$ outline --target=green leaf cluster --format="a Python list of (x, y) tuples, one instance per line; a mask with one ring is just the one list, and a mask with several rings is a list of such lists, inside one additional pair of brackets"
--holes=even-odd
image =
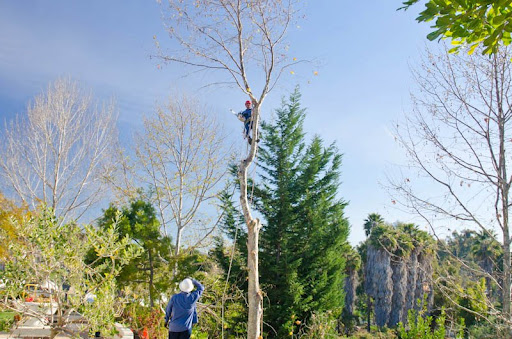
[(370, 236), (368, 240), (370, 244), (377, 248), (384, 248), (389, 252), (399, 257), (406, 258), (414, 248), (420, 248), (424, 251), (431, 252), (436, 248), (436, 244), (432, 237), (426, 232), (419, 229), (417, 225), (400, 223), (393, 225), (383, 222), (372, 228)]
[(157, 297), (163, 292), (167, 291), (172, 283), (169, 269), (172, 249), (171, 239), (161, 234), (159, 222), (154, 208), (151, 203), (141, 198), (130, 201), (130, 205), (119, 208), (111, 204), (100, 219), (98, 223), (100, 229), (109, 229), (114, 222), (117, 226), (116, 230), (120, 237), (128, 237), (143, 250), (143, 254), (125, 265), (117, 278), (119, 285), (127, 291), (131, 291), (132, 294), (144, 296), (152, 307)]
[(430, 328), (434, 317), (426, 315), (427, 311), (425, 303), (423, 307), (420, 311), (414, 309), (408, 310), (408, 319), (407, 326), (400, 322), (397, 329), (397, 333), (400, 339), (414, 339), (418, 338), (427, 339), (444, 339), (446, 334), (445, 325), (445, 321), (444, 310), (435, 320), (436, 325), (434, 329)]
[[(449, 38), (454, 46), (449, 52), (457, 52), (463, 44), (469, 47), (469, 54), (473, 53), (476, 48), (482, 46), (482, 54), (487, 54), (496, 53), (500, 45), (509, 45), (511, 41), (512, 23), (512, 5), (510, 1), (506, 0), (427, 0), (425, 3), (425, 8), (416, 19), (419, 22), (427, 22), (434, 21), (434, 24), (430, 27), (434, 30), (426, 36), (430, 40), (435, 40), (441, 38)], [(421, 1), (419, 0), (402, 1), (403, 6), (399, 9), (407, 9), (411, 6)]]

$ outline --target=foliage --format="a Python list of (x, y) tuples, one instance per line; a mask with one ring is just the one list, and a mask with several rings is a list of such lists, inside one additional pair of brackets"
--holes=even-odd
[(327, 312), (313, 313), (309, 319), (309, 322), (303, 324), (299, 321), (295, 320), (292, 324), (292, 328), (291, 333), (299, 332), (297, 336), (299, 338), (317, 338), (332, 339), (339, 338), (338, 329), (338, 323), (337, 316), (329, 311), (325, 311)]
[(502, 324), (498, 326), (496, 321), (492, 321), (491, 323), (483, 322), (479, 323), (467, 328), (465, 338), (491, 339), (506, 339), (510, 338), (509, 330), (508, 326)]
[[(29, 209), (25, 206), (18, 206), (12, 201), (8, 199), (0, 192), (0, 243), (7, 243), (15, 240), (16, 236), (15, 237), (14, 229), (11, 222), (11, 218), (15, 219), (19, 222), (26, 216), (30, 215)], [(0, 246), (0, 259), (7, 257), (9, 254), (6, 246)]]
[(497, 333), (500, 328), (500, 321), (493, 316), (500, 307), (499, 303), (500, 293), (497, 283), (501, 280), (500, 275), (501, 269), (498, 264), (502, 255), (502, 250), (491, 232), (481, 231), (463, 230), (459, 232), (455, 231), (447, 238), (439, 242), (438, 257), (440, 262), (436, 267), (436, 278), (438, 282), (436, 286), (435, 308), (445, 308), (447, 323), (455, 326), (461, 320), (465, 322), (464, 331), (466, 337), (482, 337), (482, 335), (474, 335), (470, 333), (483, 333), (485, 328), (493, 327)]
[[(171, 239), (162, 235), (160, 231), (160, 224), (157, 218), (154, 207), (148, 202), (140, 198), (132, 200), (128, 206), (122, 207), (121, 209), (111, 204), (100, 219), (98, 224), (101, 229), (109, 229), (114, 223), (117, 225), (116, 229), (120, 237), (129, 237), (144, 250), (143, 254), (133, 259), (129, 264), (124, 266), (117, 279), (121, 288), (129, 288), (133, 293), (144, 294), (152, 307), (157, 296), (169, 289), (171, 280), (167, 272), (169, 267), (171, 247)], [(93, 255), (91, 260), (97, 259)]]
[(15, 321), (15, 312), (6, 312), (0, 311), (0, 332), (6, 332), (10, 330)]
[(343, 306), (343, 272), (346, 259), (338, 254), (345, 248), (348, 231), (348, 224), (343, 214), (346, 203), (338, 198), (341, 156), (335, 146), (324, 147), (321, 139), (316, 135), (307, 146), (303, 129), (305, 111), (300, 105), (300, 94), (297, 88), (276, 112), (276, 121), (262, 124), (262, 143), (259, 158), (261, 184), (256, 184), (254, 192), (257, 208), (266, 219), (261, 237), (261, 280), (269, 302), (265, 312), (266, 320), (278, 333), (287, 333), (291, 325), (290, 315), (294, 314), (305, 322), (314, 313), (320, 313), (329, 310), (340, 313)]
[(352, 339), (393, 339), (397, 338), (396, 334), (391, 330), (387, 328), (372, 328), (371, 334), (365, 330), (360, 330), (347, 337), (343, 337), (343, 338)]
[[(276, 113), (276, 121), (262, 124), (262, 143), (259, 155), (259, 180), (250, 183), (255, 206), (265, 219), (260, 241), (261, 280), (265, 293), (264, 300), (265, 306), (264, 319), (268, 326), (263, 328), (271, 335), (287, 335), (294, 323), (289, 316), (295, 315), (305, 323), (314, 312), (321, 313), (329, 310), (339, 315), (343, 306), (343, 272), (345, 265), (345, 257), (338, 254), (347, 251), (348, 223), (343, 214), (346, 203), (338, 198), (341, 156), (335, 146), (324, 147), (321, 138), (315, 137), (306, 145), (303, 123), (306, 111), (300, 107), (300, 95), (297, 89)], [(241, 220), (227, 194), (224, 203), (225, 208), (224, 231), (232, 240), (237, 233), (236, 254), (230, 279), (243, 290), (246, 281), (236, 281), (245, 268), (246, 252), (238, 247), (244, 240), (246, 233), (240, 230)], [(227, 267), (228, 262), (224, 259), (222, 266)]]
[[(429, 22), (435, 20), (435, 23), (431, 26), (434, 30), (426, 36), (430, 40), (434, 40), (440, 38), (449, 38), (455, 46), (449, 51), (456, 52), (464, 44), (470, 46), (469, 53), (472, 54), (476, 47), (483, 46), (482, 53), (487, 54), (496, 53), (501, 45), (509, 45), (511, 41), (512, 23), (512, 6), (510, 1), (496, 0), (470, 0), (460, 1), (438, 0), (427, 0), (425, 3), (425, 8), (416, 19), (419, 22)], [(401, 9), (407, 9), (414, 4), (420, 2), (420, 0), (408, 0), (403, 2), (404, 7)]]
[(195, 327), (195, 335), (201, 334), (208, 338), (235, 337), (245, 337), (247, 329), (246, 325), (247, 317), (247, 311), (245, 306), (244, 293), (235, 286), (225, 280), (224, 273), (216, 263), (208, 260), (204, 266), (205, 273), (200, 276), (201, 281), (205, 287), (205, 292), (201, 298), (198, 310), (200, 321)]
[(148, 338), (155, 339), (163, 339), (168, 338), (168, 331), (164, 326), (164, 316), (162, 311), (158, 308), (153, 308), (142, 306), (138, 303), (131, 303), (125, 307), (122, 316), (123, 321), (134, 331), (142, 338), (143, 333), (147, 331)]
[(246, 332), (247, 310), (244, 306), (244, 297), (248, 290), (247, 281), (247, 269), (246, 265), (247, 261), (246, 257), (247, 249), (245, 243), (247, 235), (243, 225), (243, 218), (235, 208), (231, 199), (232, 195), (227, 189), (221, 194), (221, 201), (224, 213), (221, 225), (221, 230), (234, 242), (230, 245), (226, 245), (226, 240), (222, 237), (215, 238), (215, 246), (210, 252), (211, 257), (214, 259), (222, 275), (221, 281), (223, 282), (222, 291), (217, 298), (217, 304), (221, 300), (221, 321), (217, 321), (216, 328), (219, 324), (222, 326), (221, 331), (229, 336), (244, 337)]
[[(141, 253), (139, 247), (132, 244), (128, 237), (119, 238), (115, 224), (104, 230), (97, 230), (87, 225), (82, 227), (74, 223), (63, 223), (48, 211), (43, 209), (39, 214), (19, 220), (11, 219), (17, 239), (6, 246), (14, 259), (6, 262), (5, 270), (0, 272), (0, 277), (5, 283), (5, 288), (0, 292), (2, 306), (26, 316), (35, 317), (45, 322), (48, 316), (42, 308), (30, 306), (45, 305), (55, 310), (49, 318), (49, 325), (54, 336), (61, 331), (75, 334), (84, 330), (97, 331), (107, 334), (113, 333), (115, 315), (123, 306), (117, 295), (115, 280), (124, 265)], [(40, 291), (42, 304), (26, 302), (21, 298), (26, 291), (28, 282), (34, 284)], [(74, 312), (80, 312), (87, 321), (76, 329), (69, 326), (69, 315)], [(94, 250), (98, 258), (103, 259), (101, 265), (88, 265), (84, 260), (86, 254), (90, 249)]]
[(485, 279), (483, 278), (478, 281), (471, 284), (465, 288), (459, 287), (459, 296), (458, 305), (460, 305), (459, 316), (464, 319), (464, 323), (467, 327), (471, 327), (488, 316), (488, 303), (486, 293), (486, 286)]
[(216, 292), (217, 296), (216, 302), (223, 308), (220, 315), (221, 321), (215, 320), (223, 327), (223, 331), (230, 335), (237, 335), (242, 336), (246, 331), (247, 310), (244, 306), (244, 297), (247, 290), (246, 269), (243, 255), (240, 254), (238, 248), (244, 249), (243, 243), (236, 246), (226, 247), (223, 241), (217, 240), (217, 246), (210, 252), (219, 266), (222, 276), (221, 281), (223, 285), (221, 290)]
[(436, 325), (434, 329), (432, 329), (433, 316), (426, 316), (426, 307), (425, 303), (421, 310), (412, 309), (408, 311), (408, 319), (407, 326), (400, 322), (397, 329), (397, 334), (400, 339), (415, 339), (419, 338), (426, 339), (444, 339), (446, 331), (445, 328), (445, 319), (444, 312), (434, 320)]
[(376, 213), (371, 213), (365, 220), (365, 222), (363, 226), (367, 237), (371, 234), (372, 229), (381, 224), (385, 221), (384, 220), (381, 215), (380, 215)]

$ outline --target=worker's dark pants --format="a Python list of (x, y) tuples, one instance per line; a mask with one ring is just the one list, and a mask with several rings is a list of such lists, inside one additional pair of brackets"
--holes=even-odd
[(186, 331), (180, 332), (169, 332), (169, 339), (189, 339), (191, 336), (192, 331), (191, 329)]
[(249, 137), (249, 135), (250, 125), (251, 125), (248, 121), (247, 124), (246, 122), (244, 126), (245, 128), (245, 136), (248, 137)]

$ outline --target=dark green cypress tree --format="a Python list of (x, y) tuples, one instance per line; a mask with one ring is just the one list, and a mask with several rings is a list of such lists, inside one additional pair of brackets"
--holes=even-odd
[[(268, 337), (288, 337), (291, 330), (297, 331), (296, 320), (308, 321), (311, 314), (331, 310), (340, 315), (344, 302), (343, 284), (345, 261), (343, 254), (347, 245), (348, 223), (343, 213), (346, 203), (338, 197), (341, 161), (341, 155), (335, 146), (324, 147), (320, 137), (314, 137), (308, 145), (303, 128), (306, 111), (300, 105), (300, 94), (297, 88), (276, 112), (276, 118), (272, 123), (262, 122), (261, 145), (259, 149), (257, 178), (249, 183), (250, 199), (264, 220), (260, 238), (260, 281), (264, 294), (264, 329)], [(233, 240), (235, 232), (242, 222), (229, 194), (224, 193), (221, 198), (224, 214), (221, 228), (226, 236)], [(230, 281), (245, 290), (246, 286), (236, 281), (237, 273), (241, 273), (241, 263), (247, 261), (244, 226), (238, 229), (237, 252), (240, 256), (231, 267)], [(212, 253), (225, 271), (230, 269), (221, 238)]]
[(299, 218), (294, 226), (293, 252), (301, 263), (297, 274), (303, 283), (305, 296), (300, 306), (302, 312), (322, 312), (328, 310), (340, 312), (344, 305), (343, 273), (345, 266), (344, 247), (348, 250), (349, 246), (347, 242), (349, 227), (348, 222), (344, 215), (344, 209), (347, 204), (341, 198), (337, 197), (340, 183), (340, 172), (342, 156), (334, 145), (324, 148), (320, 137), (315, 136), (310, 144), (302, 161), (303, 169), (298, 181), (300, 188), (301, 198), (296, 209)]
[[(300, 194), (299, 189), (296, 184), (300, 171), (300, 162), (305, 147), (303, 125), (305, 110), (300, 107), (300, 95), (297, 89), (290, 97), (288, 102), (283, 102), (281, 108), (276, 111), (276, 119), (274, 123), (262, 123), (262, 146), (259, 150), (259, 183), (254, 190), (258, 211), (263, 215), (265, 220), (260, 239), (260, 271), (262, 287), (266, 294), (264, 299), (265, 321), (280, 334), (288, 333), (292, 322), (291, 314), (296, 313), (295, 306), (301, 299), (303, 289), (296, 276), (297, 268), (300, 263), (290, 258), (289, 243), (291, 236), (292, 225), (297, 222), (294, 208), (298, 202)], [(273, 331), (268, 331), (271, 336)]]
[[(347, 246), (348, 224), (342, 213), (346, 203), (337, 198), (341, 161), (341, 156), (334, 145), (324, 148), (321, 138), (315, 137), (307, 148), (303, 129), (305, 110), (300, 107), (300, 94), (297, 88), (277, 112), (275, 122), (262, 124), (262, 145), (259, 151), (259, 179), (254, 191), (258, 211), (264, 216), (265, 220), (261, 235), (260, 252), (260, 265), (261, 283), (266, 294), (265, 321), (277, 331), (280, 337), (292, 329), (293, 315), (299, 318), (306, 318), (314, 312), (333, 310), (341, 311), (343, 304), (343, 280), (344, 260), (341, 254), (343, 246)], [(273, 331), (267, 331), (272, 336)]]

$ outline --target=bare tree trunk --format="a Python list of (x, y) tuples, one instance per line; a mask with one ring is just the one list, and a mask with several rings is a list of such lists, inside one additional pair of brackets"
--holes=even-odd
[(350, 269), (345, 278), (345, 282), (344, 286), (345, 292), (345, 306), (344, 306), (346, 311), (348, 315), (353, 315), (355, 302), (356, 298), (356, 289), (358, 284), (357, 273), (356, 269)]
[(176, 257), (179, 253), (179, 250), (181, 245), (181, 241), (182, 233), (183, 229), (179, 227), (178, 228), (176, 238), (174, 254)]
[(261, 290), (259, 285), (258, 252), (259, 231), (261, 227), (260, 221), (257, 219), (253, 219), (248, 227), (248, 240), (247, 244), (248, 248), (248, 260), (249, 278), (248, 299), (249, 303), (248, 326), (247, 332), (248, 338), (260, 338), (260, 326), (263, 312), (262, 303), (263, 299)]
[(371, 312), (372, 306), (371, 299), (370, 295), (367, 295), (367, 329), (368, 333), (371, 333)]
[(416, 282), (418, 275), (418, 257), (420, 249), (418, 248), (414, 248), (410, 255), (408, 262), (408, 266), (407, 285), (409, 287), (406, 291), (406, 296), (404, 314), (407, 314), (408, 310), (414, 309), (416, 305), (415, 292), (415, 288), (412, 286), (416, 286)]
[[(508, 325), (511, 321), (511, 287), (512, 283), (511, 278), (511, 250), (510, 245), (511, 241), (510, 236), (510, 232), (508, 224), (508, 204), (509, 185), (506, 180), (506, 170), (504, 165), (502, 171), (503, 175), (503, 187), (502, 207), (503, 215), (503, 249), (504, 253), (503, 262), (503, 300), (502, 298), (503, 306), (503, 317)], [(501, 157), (505, 158), (505, 152), (503, 147)], [(509, 328), (509, 332), (512, 336), (511, 330)], [(503, 136), (502, 141), (503, 142), (504, 138)]]
[(374, 268), (375, 296), (374, 295), (375, 305), (374, 311), (375, 313), (375, 321), (378, 327), (384, 327), (388, 321), (391, 309), (392, 289), (392, 278), (391, 280), (392, 272), (390, 262), (391, 257), (387, 251), (380, 249), (376, 251), (375, 257), (376, 261)]
[(149, 282), (149, 289), (150, 307), (152, 308), (154, 307), (153, 292), (154, 271), (153, 259), (152, 255), (151, 250), (148, 250), (149, 263), (150, 267), (149, 266), (150, 271)]
[[(422, 301), (425, 297), (426, 307), (429, 312), (433, 305), (433, 299), (434, 295), (432, 279), (433, 274), (433, 270), (432, 263), (434, 259), (432, 254), (423, 251), (418, 254), (418, 267), (415, 290), (414, 294), (416, 303), (418, 300)], [(414, 308), (419, 311), (422, 307), (422, 305), (415, 304)]]
[[(181, 240), (183, 228), (182, 228), (178, 226), (175, 245), (174, 255), (176, 258), (179, 254), (179, 250), (181, 245)], [(173, 273), (172, 277), (174, 278), (177, 276), (178, 270), (178, 263), (177, 260), (174, 266)]]
[(406, 300), (407, 286), (407, 266), (406, 259), (401, 257), (394, 257), (391, 261), (393, 288), (391, 311), (389, 316), (388, 325), (390, 327), (395, 327), (399, 322), (404, 321), (404, 314)]
[(240, 201), (248, 231), (247, 250), (248, 248), (248, 278), (249, 282), (248, 295), (249, 308), (248, 313), (247, 339), (259, 339), (261, 331), (262, 316), (263, 312), (262, 301), (262, 292), (259, 285), (258, 250), (259, 232), (261, 225), (259, 219), (252, 217), (247, 194), (247, 182), (248, 168), (256, 156), (259, 115), (259, 104), (255, 104), (252, 112), (253, 126), (252, 135), (253, 142), (248, 157), (241, 162), (238, 173), (240, 184)]
[(503, 265), (504, 269), (503, 275), (504, 273), (503, 286), (503, 315), (508, 323), (511, 319), (511, 296), (510, 298), (511, 290), (511, 268), (510, 263), (511, 259), (510, 250), (510, 237), (508, 228), (505, 228), (503, 238), (504, 236), (504, 258)]
[[(507, 325), (509, 334), (512, 334), (509, 324), (511, 320), (511, 265), (510, 242), (510, 232), (508, 222), (508, 210), (510, 206), (508, 201), (510, 184), (509, 178), (507, 176), (507, 165), (505, 141), (507, 137), (507, 133), (505, 125), (509, 118), (504, 112), (505, 108), (510, 113), (510, 106), (505, 107), (509, 101), (505, 102), (502, 96), (506, 95), (508, 87), (504, 87), (501, 82), (504, 77), (501, 72), (505, 67), (501, 66), (498, 60), (498, 55), (493, 55), (493, 68), (494, 76), (493, 80), (496, 88), (495, 92), (497, 108), (497, 116), (499, 136), (499, 154), (498, 197), (501, 197), (501, 202), (502, 222), (501, 227), (503, 231), (503, 248), (504, 252), (503, 263), (503, 272), (504, 276), (503, 283), (503, 316)], [(497, 219), (500, 220), (498, 211)]]
[(378, 327), (384, 327), (388, 321), (391, 309), (392, 287), (392, 271), (390, 267), (391, 261), (390, 263), (391, 256), (386, 250), (379, 248), (378, 249), (372, 246), (368, 246), (367, 255), (367, 263), (365, 269), (367, 282), (365, 282), (365, 290), (368, 295), (374, 298), (374, 305), (375, 321)]

